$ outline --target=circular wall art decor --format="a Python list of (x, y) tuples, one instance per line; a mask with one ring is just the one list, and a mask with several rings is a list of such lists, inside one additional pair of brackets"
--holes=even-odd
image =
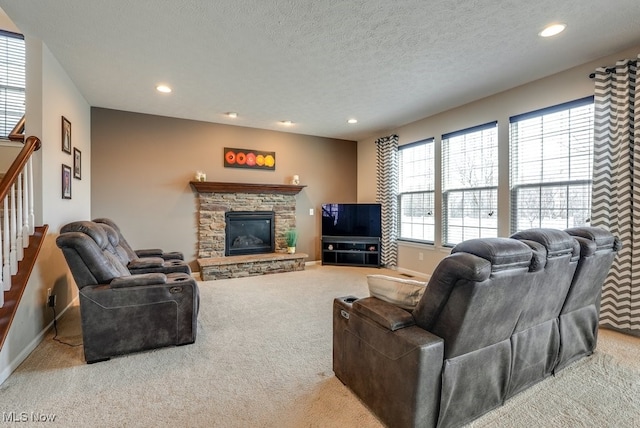
[(224, 167), (254, 169), (275, 170), (275, 152), (271, 152), (248, 149), (232, 148), (224, 148)]

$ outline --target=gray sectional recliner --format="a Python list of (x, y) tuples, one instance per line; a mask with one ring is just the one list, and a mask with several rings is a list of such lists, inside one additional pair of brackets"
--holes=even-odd
[(63, 228), (55, 243), (62, 251), (79, 290), (80, 309), (85, 360), (90, 363), (106, 360), (114, 356), (167, 346), (191, 344), (196, 341), (199, 293), (196, 281), (186, 272), (164, 272), (157, 270), (148, 273), (132, 274), (113, 247), (118, 245), (117, 236), (109, 227), (92, 222), (73, 222)]
[[(77, 231), (85, 233), (94, 233), (93, 230), (102, 229), (106, 234), (107, 238), (107, 245), (105, 249), (110, 252), (120, 260), (132, 274), (155, 273), (183, 273), (190, 274), (191, 272), (189, 265), (179, 258), (172, 258), (166, 259), (158, 255), (154, 256), (148, 255), (142, 256), (133, 251), (127, 243), (123, 239), (119, 229), (115, 229), (105, 222), (85, 221), (76, 221), (67, 224), (62, 227), (60, 231), (62, 233)], [(147, 254), (156, 253), (162, 250), (147, 250)]]
[(333, 366), (336, 376), (358, 396), (382, 422), (391, 427), (455, 427), (463, 425), (500, 406), (511, 397), (594, 351), (596, 345), (601, 288), (620, 244), (608, 231), (590, 227), (565, 230), (534, 229), (517, 233), (510, 238), (489, 238), (469, 240), (456, 245), (449, 256), (442, 260), (433, 273), (422, 297), (412, 312), (374, 297), (358, 298), (350, 296), (335, 299), (333, 309)]
[(106, 218), (97, 218), (92, 220), (97, 223), (109, 225), (118, 235), (119, 242), (126, 253), (128, 258), (131, 259), (149, 257), (159, 257), (165, 260), (184, 260), (184, 255), (180, 252), (176, 251), (166, 252), (161, 249), (152, 248), (146, 249), (140, 249), (134, 250), (124, 237), (119, 227), (112, 219)]

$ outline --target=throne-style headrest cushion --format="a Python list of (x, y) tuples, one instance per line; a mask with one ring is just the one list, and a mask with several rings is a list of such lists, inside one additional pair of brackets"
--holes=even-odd
[(115, 248), (119, 245), (120, 239), (118, 234), (116, 230), (113, 229), (113, 228), (106, 224), (98, 224), (105, 232), (107, 236), (109, 243)]
[(532, 259), (532, 251), (530, 247), (520, 241), (508, 238), (479, 238), (464, 241), (456, 245), (451, 252), (453, 254), (461, 252), (469, 253), (486, 260), (491, 263), (491, 271), (495, 272), (515, 268), (525, 268), (529, 269)]
[(535, 229), (530, 229), (517, 232), (510, 237), (520, 240), (527, 240), (537, 242), (543, 245), (546, 249), (548, 258), (557, 257), (570, 254), (573, 257), (579, 257), (579, 245), (575, 239), (570, 235), (562, 230), (546, 228), (539, 228)]
[(61, 233), (74, 232), (80, 232), (86, 234), (94, 240), (101, 250), (103, 250), (109, 246), (110, 242), (107, 234), (104, 229), (93, 222), (89, 221), (75, 221), (63, 226), (60, 231)]
[(619, 251), (622, 245), (618, 238), (611, 234), (610, 232), (600, 228), (594, 227), (578, 227), (574, 228), (570, 228), (565, 230), (569, 235), (584, 238), (595, 243), (597, 250), (612, 248), (615, 251)]

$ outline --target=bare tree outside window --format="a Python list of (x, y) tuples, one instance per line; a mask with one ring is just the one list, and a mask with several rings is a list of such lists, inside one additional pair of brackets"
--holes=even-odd
[(573, 102), (511, 118), (510, 132), (511, 156), (511, 176), (512, 232), (529, 228), (539, 227), (564, 228), (588, 225), (590, 217), (592, 170), (593, 130), (593, 101), (591, 97)]
[(466, 239), (497, 236), (497, 228), (498, 208), (497, 204), (498, 162), (497, 123), (493, 122), (467, 131), (460, 131), (442, 138), (443, 162), (443, 244), (453, 245)]

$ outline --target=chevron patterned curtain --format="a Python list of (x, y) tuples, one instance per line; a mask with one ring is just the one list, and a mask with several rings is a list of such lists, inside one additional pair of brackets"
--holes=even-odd
[(597, 69), (593, 75), (595, 79), (594, 166), (593, 171), (592, 225), (608, 229), (622, 241), (622, 248), (614, 261), (611, 271), (604, 284), (601, 307), (601, 324), (636, 334), (640, 333), (640, 240), (640, 96), (636, 91), (637, 73), (637, 60), (624, 60), (616, 63), (615, 67)]
[(378, 139), (375, 143), (377, 147), (377, 162), (376, 173), (377, 183), (376, 200), (381, 204), (382, 224), (381, 257), (381, 264), (387, 267), (397, 266), (397, 240), (398, 224), (397, 220), (398, 171), (398, 135), (394, 135), (389, 136)]

